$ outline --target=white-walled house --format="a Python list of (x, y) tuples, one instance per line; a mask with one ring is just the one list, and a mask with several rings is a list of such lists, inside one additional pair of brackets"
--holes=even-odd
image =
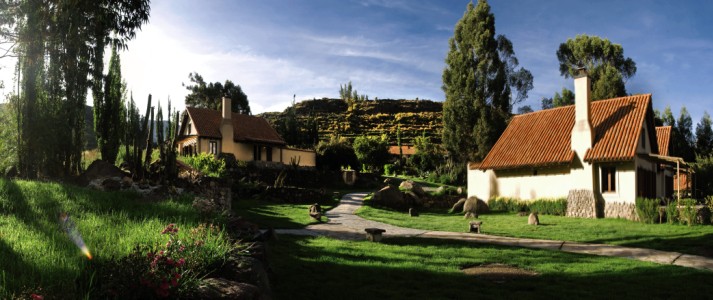
[(221, 153), (229, 153), (234, 155), (237, 160), (244, 161), (260, 161), (270, 163), (279, 163), (288, 165), (295, 161), (299, 166), (312, 167), (316, 166), (316, 153), (312, 150), (297, 149), (288, 147), (285, 141), (265, 119), (260, 117), (234, 113), (230, 112), (231, 98), (222, 98), (222, 111), (204, 108), (188, 107), (182, 117), (177, 145), (179, 153), (183, 155), (206, 153), (217, 155)]
[(681, 158), (667, 156), (670, 127), (655, 128), (651, 93), (596, 101), (590, 101), (590, 78), (583, 71), (575, 79), (575, 104), (515, 116), (486, 157), (479, 163), (470, 163), (468, 167), (468, 193), (486, 201), (494, 197), (508, 197), (526, 200), (546, 198), (568, 198), (567, 216), (580, 217), (618, 217), (636, 219), (634, 204), (636, 197), (670, 197), (673, 190), (673, 174), (686, 165)]

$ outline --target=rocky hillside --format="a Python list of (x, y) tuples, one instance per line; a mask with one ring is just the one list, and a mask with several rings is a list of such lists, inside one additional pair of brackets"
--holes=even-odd
[[(340, 99), (324, 99), (305, 100), (295, 104), (297, 116), (301, 121), (305, 121), (311, 115), (318, 121), (320, 140), (327, 139), (330, 135), (338, 133), (342, 136), (353, 137), (361, 135), (376, 135), (387, 134), (392, 142), (396, 144), (397, 125), (401, 127), (402, 143), (410, 144), (413, 138), (424, 134), (431, 137), (432, 142), (440, 143), (442, 124), (442, 102), (427, 100), (371, 100), (361, 103), (356, 110), (348, 112), (346, 102)], [(265, 118), (272, 124), (285, 116), (285, 112), (269, 112), (258, 115)]]

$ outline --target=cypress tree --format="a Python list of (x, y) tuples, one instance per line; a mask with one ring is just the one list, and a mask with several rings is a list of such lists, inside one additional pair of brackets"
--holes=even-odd
[(116, 48), (112, 48), (112, 54), (110, 60), (108, 73), (104, 80), (104, 89), (102, 95), (94, 97), (95, 105), (94, 111), (95, 121), (95, 130), (97, 134), (97, 141), (102, 155), (102, 159), (113, 164), (116, 160), (121, 142), (123, 124), (124, 120), (123, 115), (123, 103), (122, 99), (124, 88), (121, 77), (121, 73), (120, 58), (116, 51)]
[[(443, 142), (451, 157), (458, 162), (475, 161), (482, 160), (505, 128), (509, 119), (513, 104), (523, 100), (532, 86), (532, 75), (525, 68), (516, 69), (518, 62), (514, 54), (512, 43), (505, 36), (495, 36), (495, 19), (486, 0), (479, 0), (476, 7), (470, 2), (463, 17), (455, 26), (454, 35), (449, 41), (449, 51), (445, 60), (447, 65), (443, 73), (443, 88), (446, 98), (443, 107)], [(511, 95), (512, 88), (517, 90), (518, 94), (514, 101)]]

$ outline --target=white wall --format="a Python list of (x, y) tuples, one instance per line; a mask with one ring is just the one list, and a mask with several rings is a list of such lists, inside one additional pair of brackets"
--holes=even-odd
[[(291, 158), (295, 158), (299, 162), (299, 166), (312, 166), (312, 167), (316, 166), (316, 155), (315, 151), (298, 149), (288, 148), (283, 148), (282, 151), (282, 162), (285, 164), (291, 164)], [(274, 158), (279, 157), (279, 153), (278, 156), (273, 156), (273, 160)], [(277, 151), (281, 151), (278, 148)], [(275, 160), (279, 162), (279, 159)]]
[(535, 169), (526, 169), (511, 171), (494, 171), (468, 170), (468, 196), (475, 196), (486, 201), (491, 198), (500, 196), (517, 198), (525, 200), (531, 200), (541, 198), (552, 198), (567, 197), (571, 186), (572, 176), (568, 167), (550, 167), (552, 168), (537, 169), (537, 175), (534, 174)]
[[(635, 165), (632, 161), (628, 163), (608, 164), (604, 164), (604, 166), (616, 166), (616, 191), (614, 192), (602, 193), (601, 182), (597, 181), (598, 192), (601, 194), (605, 202), (634, 203), (636, 196), (636, 178)], [(597, 166), (597, 174), (596, 178), (600, 178), (601, 166)]]

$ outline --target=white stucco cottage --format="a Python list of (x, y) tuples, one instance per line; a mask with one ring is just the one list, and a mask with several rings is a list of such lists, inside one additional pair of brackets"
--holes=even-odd
[(575, 104), (514, 116), (506, 129), (483, 161), (479, 163), (470, 163), (468, 167), (468, 193), (486, 201), (499, 196), (528, 200), (566, 197), (568, 201), (567, 215), (579, 217), (612, 217), (635, 218), (634, 204), (636, 197), (670, 197), (673, 193), (673, 175), (687, 165), (681, 158), (667, 156), (671, 127), (655, 128), (651, 93), (596, 101), (590, 101), (590, 80), (584, 69), (575, 79)]

